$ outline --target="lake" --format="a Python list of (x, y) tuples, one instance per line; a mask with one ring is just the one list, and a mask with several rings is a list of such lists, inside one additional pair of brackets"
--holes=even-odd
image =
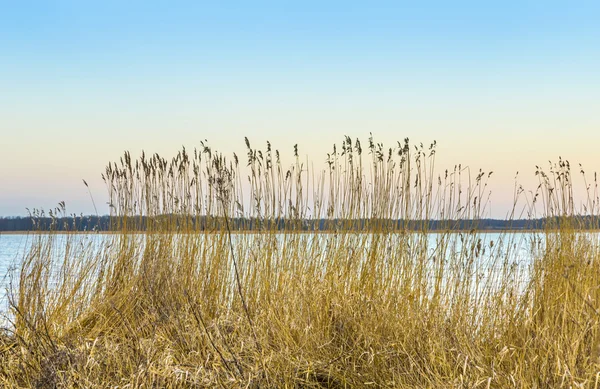
[[(462, 250), (466, 240), (472, 244), (480, 239), (481, 247), (488, 249), (477, 256), (477, 261), (486, 265), (478, 267), (478, 277), (487, 277), (493, 274), (496, 266), (505, 266), (507, 261), (521, 269), (520, 276), (526, 277), (528, 266), (532, 261), (533, 255), (544, 247), (544, 235), (540, 233), (524, 232), (482, 232), (473, 234), (453, 232), (453, 233), (429, 233), (424, 245), (413, 245), (414, 255), (419, 255), (425, 246), (431, 259), (444, 258)], [(8, 306), (7, 291), (11, 285), (15, 285), (18, 266), (26, 256), (36, 239), (44, 239), (45, 235), (27, 234), (0, 234), (0, 312), (5, 312)], [(89, 255), (105, 250), (113, 241), (120, 239), (118, 234), (76, 234), (74, 235), (57, 235), (49, 254), (55, 258), (64, 257), (66, 251), (77, 253), (77, 248)], [(327, 259), (328, 251), (335, 247), (339, 254), (339, 244), (344, 244), (348, 247), (362, 247), (364, 252), (358, 255), (366, 258), (367, 253), (364, 247), (368, 247), (372, 234), (347, 234), (342, 243), (340, 237), (335, 233), (302, 234), (306, 247), (319, 246), (317, 252), (323, 259)], [(234, 246), (238, 240), (245, 240), (245, 247), (249, 247), (248, 243), (256, 239), (257, 244), (252, 246), (254, 251), (263, 248), (258, 240), (265, 239), (266, 234), (234, 234), (232, 238)], [(406, 235), (395, 233), (386, 235), (385, 248), (380, 251), (383, 255), (392, 255), (399, 239), (405, 239)], [(284, 250), (287, 240), (286, 235), (279, 233), (276, 237), (276, 250)], [(212, 244), (218, 235), (202, 235), (203, 244)], [(132, 235), (143, 248), (145, 242), (145, 235)], [(353, 239), (366, 239), (367, 244), (353, 246)], [(443, 251), (439, 249), (441, 241), (446, 242)], [(598, 233), (593, 233), (594, 240), (598, 241)], [(410, 236), (418, 237), (417, 233)]]

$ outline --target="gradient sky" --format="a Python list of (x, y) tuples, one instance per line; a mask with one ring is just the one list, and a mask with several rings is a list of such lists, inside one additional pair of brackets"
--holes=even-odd
[(0, 216), (26, 215), (25, 207), (52, 207), (64, 199), (70, 212), (95, 213), (82, 179), (88, 180), (101, 214), (107, 213), (105, 190), (100, 175), (108, 161), (118, 160), (125, 149), (137, 156), (142, 149), (170, 157), (184, 145), (190, 150), (204, 139), (226, 154), (243, 151), (245, 135), (257, 146), (267, 141), (290, 155), (294, 143), (318, 165), (334, 143), (348, 135), (366, 140), (371, 131), (377, 140), (390, 145), (408, 136), (413, 142), (438, 142), (438, 167), (443, 168), (459, 163), (493, 172), (490, 216), (503, 217), (510, 206), (516, 171), (524, 187), (535, 189), (534, 168), (562, 156), (591, 170), (600, 170), (600, 2), (504, 1), (492, 5), (482, 1), (358, 2), (252, 2), (98, 1), (26, 1), (0, 3)]

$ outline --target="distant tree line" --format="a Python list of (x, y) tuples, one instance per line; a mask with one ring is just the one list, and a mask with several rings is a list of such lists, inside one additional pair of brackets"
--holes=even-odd
[(228, 229), (235, 231), (291, 230), (302, 231), (358, 231), (407, 230), (411, 231), (480, 230), (539, 230), (549, 227), (557, 227), (568, 222), (572, 227), (582, 229), (598, 229), (600, 225), (600, 217), (584, 216), (564, 218), (526, 219), (511, 220), (489, 219), (467, 220), (400, 220), (378, 219), (282, 219), (236, 218), (226, 220), (220, 217), (201, 216), (196, 217), (173, 215), (161, 215), (152, 217), (141, 216), (121, 217), (99, 216), (41, 217), (0, 217), (0, 232), (15, 231), (107, 231), (129, 230), (138, 231), (167, 230), (195, 230), (206, 231)]
[(60, 231), (94, 231), (92, 230), (106, 231), (110, 230), (110, 224), (111, 218), (108, 216), (86, 216), (76, 217), (70, 216), (68, 217), (60, 217), (56, 218), (46, 217), (0, 217), (0, 231), (28, 231), (47, 230), (54, 229)]

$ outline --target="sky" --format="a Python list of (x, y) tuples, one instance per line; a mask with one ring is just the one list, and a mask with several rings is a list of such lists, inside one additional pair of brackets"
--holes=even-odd
[(339, 1), (265, 2), (141, 1), (0, 1), (0, 216), (27, 215), (27, 208), (50, 208), (65, 200), (69, 213), (96, 213), (82, 179), (87, 180), (100, 214), (107, 214), (106, 190), (100, 176), (108, 162), (118, 160), (124, 150), (174, 156), (183, 145), (190, 150), (205, 139), (220, 152), (243, 154), (245, 135), (258, 147), (268, 140), (286, 155), (297, 142), (301, 155), (323, 166), (326, 153), (346, 135), (366, 141), (370, 133), (386, 146), (408, 137), (414, 143), (438, 141), (437, 166), (442, 169), (460, 164), (492, 172), (489, 216), (503, 218), (511, 207), (516, 171), (520, 185), (536, 189), (535, 167), (562, 157), (591, 171), (600, 170), (600, 23), (600, 2), (509, 1), (495, 2), (468, 1), (372, 2)]

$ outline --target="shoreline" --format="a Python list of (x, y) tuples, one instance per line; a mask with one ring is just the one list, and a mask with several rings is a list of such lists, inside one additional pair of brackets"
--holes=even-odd
[[(421, 231), (417, 230), (369, 231), (268, 231), (231, 231), (231, 235), (274, 234), (301, 234), (305, 235), (312, 234), (321, 234), (325, 235), (340, 234), (379, 234), (383, 233), (392, 234), (420, 233), (424, 232), (428, 234), (461, 233), (532, 233), (557, 232), (561, 229), (543, 230), (545, 229), (454, 229), (452, 230), (437, 230)], [(123, 234), (123, 231), (24, 231), (0, 231), (0, 236), (5, 235), (46, 235), (50, 234), (59, 235), (112, 235)], [(144, 234), (183, 234), (187, 235), (194, 234), (211, 235), (228, 234), (227, 230), (215, 230), (213, 231), (158, 231), (154, 232), (140, 231), (127, 231), (126, 234), (133, 234), (137, 235)], [(586, 232), (599, 233), (600, 229), (574, 229), (574, 231), (581, 232)]]

